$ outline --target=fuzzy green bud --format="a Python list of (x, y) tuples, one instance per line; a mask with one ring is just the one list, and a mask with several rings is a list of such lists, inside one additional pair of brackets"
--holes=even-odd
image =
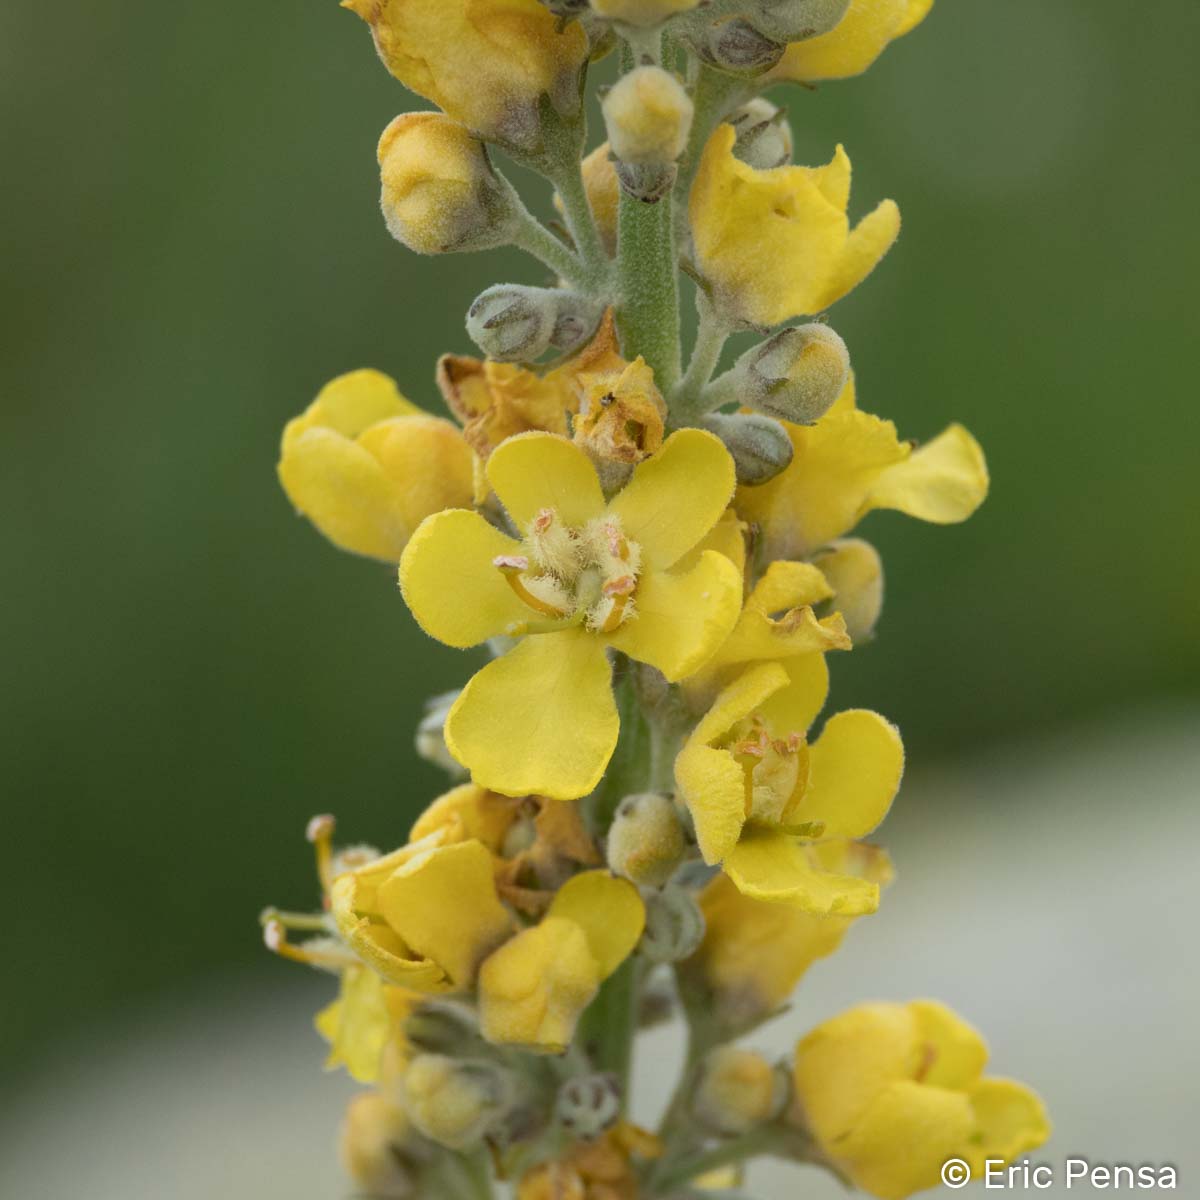
[(813, 424), (832, 406), (844, 389), (849, 378), (850, 360), (846, 344), (834, 330), (822, 323), (812, 323), (782, 330), (741, 357), (729, 373), (729, 382), (723, 377), (717, 384), (730, 390), (741, 404), (758, 412), (797, 424)]
[(709, 26), (701, 32), (695, 44), (697, 54), (711, 65), (730, 73), (749, 76), (760, 75), (777, 65), (785, 52), (786, 44), (768, 36), (742, 17), (736, 17)]
[(652, 894), (646, 900), (646, 922), (639, 949), (646, 958), (655, 963), (674, 963), (690, 957), (700, 945), (705, 933), (705, 918), (691, 890), (676, 884), (669, 884), (660, 891)]
[(692, 1103), (693, 1114), (709, 1131), (726, 1136), (737, 1136), (775, 1118), (782, 1110), (788, 1095), (787, 1079), (777, 1068), (760, 1054), (734, 1046), (723, 1046), (711, 1051), (704, 1061)]
[(598, 305), (573, 292), (559, 289), (547, 289), (514, 284), (499, 284), (484, 290), (471, 305), (466, 318), (466, 331), (487, 357), (500, 361), (533, 361), (553, 345), (564, 352), (574, 349), (595, 329), (601, 314)]
[(739, 160), (756, 169), (763, 170), (776, 168), (791, 162), (794, 146), (792, 132), (784, 110), (762, 97), (756, 97), (730, 114), (726, 121), (735, 129), (736, 137), (733, 153)]
[(421, 1054), (410, 1060), (402, 1079), (402, 1098), (405, 1111), (416, 1128), (431, 1140), (454, 1151), (476, 1146), (492, 1130), (500, 1125), (513, 1107), (517, 1088), (509, 1072), (493, 1063), (482, 1060), (460, 1060), (437, 1054)]
[(757, 413), (714, 413), (701, 418), (699, 424), (720, 438), (733, 459), (738, 483), (752, 486), (764, 483), (781, 473), (790, 464), (794, 450), (786, 430), (773, 418)]
[(782, 43), (800, 42), (827, 33), (842, 21), (850, 5), (850, 0), (759, 0), (749, 7), (746, 15), (752, 24), (764, 35)]
[(665, 884), (683, 859), (686, 847), (683, 829), (675, 804), (670, 798), (658, 793), (642, 793), (625, 797), (618, 806), (608, 833), (606, 848), (608, 865), (616, 873), (639, 885), (659, 887)]

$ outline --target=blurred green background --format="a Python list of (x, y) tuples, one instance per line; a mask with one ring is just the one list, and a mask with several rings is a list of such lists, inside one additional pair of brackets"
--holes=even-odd
[[(540, 267), (513, 254), (420, 260), (390, 240), (378, 216), (374, 147), (380, 129), (412, 99), (378, 66), (362, 23), (330, 2), (180, 5), (113, 0), (101, 6), (5, 5), (0, 12), (0, 143), (7, 182), (2, 191), (0, 523), (5, 821), (10, 914), (0, 1015), (0, 1055), (14, 1084), (56, 1042), (155, 992), (177, 997), (224, 967), (283, 972), (260, 948), (254, 915), (265, 902), (306, 906), (314, 889), (303, 824), (314, 811), (337, 810), (346, 835), (391, 845), (443, 779), (413, 755), (410, 738), (425, 696), (463, 680), (469, 663), (416, 631), (388, 569), (336, 553), (290, 511), (273, 478), (278, 431), (334, 373), (369, 364), (390, 372), (414, 401), (436, 406), (431, 368), (440, 350), (470, 351), (460, 319), (473, 295), (499, 278), (539, 282)], [(922, 439), (961, 418), (986, 446), (995, 482), (990, 501), (968, 526), (940, 530), (877, 513), (863, 527), (888, 562), (888, 600), (878, 642), (835, 663), (835, 701), (877, 707), (901, 723), (914, 762), (935, 763), (1010, 738), (1198, 693), (1198, 421), (1194, 390), (1199, 9), (1191, 0), (1159, 0), (1151, 17), (1122, 0), (948, 0), (860, 81), (789, 93), (800, 162), (825, 161), (840, 139), (855, 161), (855, 213), (889, 194), (901, 203), (906, 232), (876, 275), (832, 312), (855, 357), (862, 403)], [(920, 823), (918, 802), (892, 819)]]

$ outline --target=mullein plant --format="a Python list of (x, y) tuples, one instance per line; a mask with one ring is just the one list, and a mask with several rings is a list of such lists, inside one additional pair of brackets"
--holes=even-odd
[[(886, 199), (854, 226), (848, 218), (851, 162), (840, 145), (825, 165), (795, 166), (788, 122), (763, 89), (855, 77), (926, 16), (933, 0), (342, 0), (368, 27), (385, 68), (435, 109), (398, 115), (379, 140), (383, 219), (397, 241), (427, 255), (516, 245), (547, 268), (538, 282), (492, 285), (469, 305), (465, 324), (482, 357), (443, 355), (432, 372), (452, 420), (416, 406), (382, 372), (363, 368), (333, 379), (283, 433), (279, 477), (292, 504), (338, 547), (397, 566), (402, 597), (423, 632), (452, 648), (486, 645), (493, 657), (457, 692), (432, 698), (416, 746), (451, 776), (396, 849), (335, 845), (332, 816), (311, 821), (322, 901), (317, 913), (264, 912), (265, 942), (277, 954), (335, 974), (340, 993), (315, 1019), (335, 1066), (366, 1086), (346, 1115), (341, 1150), (356, 1195), (482, 1200), (500, 1189), (523, 1200), (743, 1197), (745, 1164), (760, 1155), (815, 1165), (884, 1200), (935, 1186), (944, 1161), (1009, 1160), (1042, 1144), (1049, 1130), (1041, 1101), (1023, 1084), (986, 1075), (987, 1047), (966, 1021), (935, 1001), (863, 1004), (814, 1029), (779, 1063), (744, 1044), (858, 919), (874, 913), (893, 870), (886, 852), (866, 841), (892, 806), (905, 764), (899, 731), (882, 716), (859, 708), (824, 716), (829, 656), (872, 638), (884, 594), (880, 556), (855, 530), (869, 510), (886, 507), (938, 525), (967, 519), (988, 491), (986, 460), (971, 434), (955, 424), (920, 447), (858, 404), (849, 351), (824, 314), (875, 269), (900, 233), (899, 208)], [(674, 1095), (653, 1130), (631, 1120), (629, 1087), (638, 1031), (677, 1015), (690, 1032)], [(554, 191), (555, 220), (536, 220), (497, 165), (501, 155), (546, 177)], [(588, 66), (611, 55), (620, 67), (601, 99), (607, 141), (589, 151), (584, 118)], [(694, 292), (699, 328), (685, 365), (681, 351), (680, 290)], [(728, 337), (750, 331), (756, 343), (718, 375)]]

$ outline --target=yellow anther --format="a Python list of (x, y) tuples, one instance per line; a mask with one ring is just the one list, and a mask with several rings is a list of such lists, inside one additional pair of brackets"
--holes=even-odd
[(606, 582), (602, 588), (602, 593), (609, 598), (626, 597), (632, 595), (636, 588), (637, 582), (636, 577), (632, 575), (624, 575)]
[(561, 618), (568, 616), (568, 610), (555, 606), (533, 594), (525, 585), (521, 575), (529, 566), (529, 559), (524, 556), (497, 556), (493, 561), (493, 565), (502, 573), (517, 596), (527, 605), (535, 611), (551, 618)]
[(600, 633), (610, 633), (615, 631), (623, 621), (626, 608), (629, 602), (631, 592), (614, 596), (612, 605), (607, 616), (599, 628)]
[(546, 533), (554, 523), (555, 515), (554, 510), (549, 508), (543, 508), (537, 514), (532, 523), (532, 531), (538, 533)]

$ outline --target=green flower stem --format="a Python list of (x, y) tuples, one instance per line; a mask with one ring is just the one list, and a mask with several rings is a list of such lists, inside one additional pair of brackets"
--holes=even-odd
[(703, 290), (698, 289), (696, 295), (699, 323), (697, 338), (687, 370), (671, 400), (672, 417), (678, 424), (690, 424), (710, 408), (703, 403), (703, 391), (712, 378), (726, 341), (732, 331), (729, 322), (722, 318)]
[(603, 983), (596, 998), (585, 1012), (580, 1026), (583, 1043), (595, 1070), (613, 1074), (619, 1083), (622, 1107), (627, 1104), (633, 1044), (636, 1027), (637, 999), (639, 981), (636, 960), (631, 956)]
[(756, 1156), (775, 1153), (780, 1147), (780, 1134), (776, 1126), (762, 1126), (741, 1136), (688, 1156), (663, 1159), (649, 1178), (650, 1195), (666, 1195), (706, 1173), (726, 1166), (743, 1163)]
[(608, 293), (612, 265), (605, 248), (592, 212), (582, 174), (578, 155), (574, 155), (569, 162), (563, 162), (561, 169), (555, 169), (548, 176), (555, 187), (562, 203), (565, 222), (588, 274), (588, 294), (598, 299)]
[(586, 293), (589, 289), (590, 279), (589, 272), (572, 251), (543, 225), (522, 205), (518, 213), (518, 222), (512, 244), (536, 258), (576, 288)]

